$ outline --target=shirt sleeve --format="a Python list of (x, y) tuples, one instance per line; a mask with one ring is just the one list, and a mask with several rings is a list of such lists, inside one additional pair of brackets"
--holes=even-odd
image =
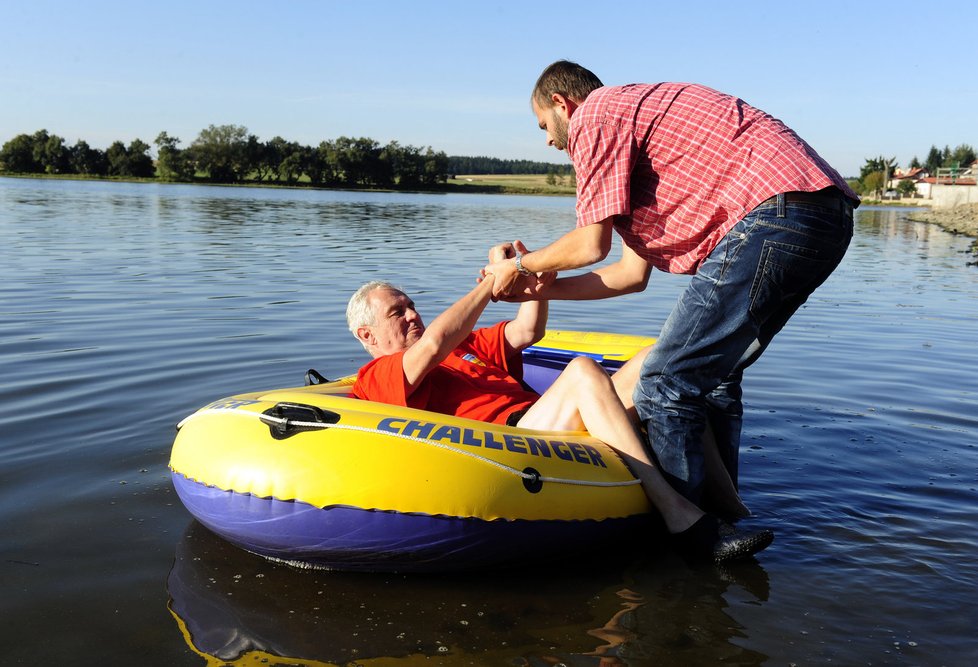
[(415, 407), (426, 404), (429, 388), (427, 378), (423, 379), (409, 396), (407, 383), (403, 368), (403, 358), (405, 351), (396, 353), (375, 359), (360, 369), (352, 391), (353, 395), (361, 399), (408, 407)]
[(634, 135), (615, 122), (602, 122), (586, 119), (574, 131), (573, 158), (577, 181), (577, 227), (598, 223), (611, 217), (631, 214), (631, 173), (638, 153)]

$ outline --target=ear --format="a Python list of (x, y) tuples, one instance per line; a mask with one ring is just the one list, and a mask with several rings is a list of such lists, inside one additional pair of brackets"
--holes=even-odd
[(369, 326), (359, 326), (356, 331), (356, 337), (363, 343), (367, 345), (373, 345), (377, 342), (371, 331)]
[(554, 93), (551, 97), (553, 107), (564, 115), (565, 118), (569, 119), (578, 106), (578, 103), (570, 98), (558, 93)]

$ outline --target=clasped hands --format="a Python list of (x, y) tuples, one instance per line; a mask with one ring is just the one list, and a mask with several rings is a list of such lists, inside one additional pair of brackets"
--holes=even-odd
[(525, 254), (530, 252), (520, 240), (516, 240), (511, 243), (504, 243), (494, 246), (489, 250), (488, 263), (480, 272), (480, 281), (489, 275), (493, 276), (493, 300), (502, 300), (515, 302), (541, 299), (544, 289), (555, 281), (556, 272), (543, 272), (524, 275), (519, 272), (513, 260), (518, 253)]

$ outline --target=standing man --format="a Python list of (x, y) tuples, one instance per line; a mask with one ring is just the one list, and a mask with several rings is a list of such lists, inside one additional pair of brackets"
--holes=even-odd
[[(785, 124), (739, 99), (696, 84), (666, 83), (605, 87), (592, 72), (574, 63), (561, 60), (544, 69), (533, 91), (531, 105), (550, 146), (569, 152), (577, 178), (577, 228), (542, 249), (498, 261), (498, 250), (484, 270), (495, 277), (494, 296), (512, 299), (599, 299), (645, 290), (652, 269), (693, 275), (642, 366), (634, 393), (635, 404), (663, 473), (674, 487), (694, 502), (703, 502), (704, 464), (702, 437), (707, 422), (713, 427), (723, 464), (736, 484), (742, 413), (741, 372), (758, 358), (778, 331), (841, 261), (852, 235), (852, 212), (859, 200), (839, 174)], [(607, 257), (612, 244), (612, 229), (623, 239), (621, 259), (587, 273), (557, 279), (549, 285), (520, 290), (519, 275), (589, 267)]]

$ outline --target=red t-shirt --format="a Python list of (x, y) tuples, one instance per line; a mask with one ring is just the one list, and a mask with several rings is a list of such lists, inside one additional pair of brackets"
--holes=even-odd
[(859, 200), (840, 175), (807, 144), (779, 120), (733, 97), (696, 84), (663, 83), (605, 87), (593, 91), (572, 115), (568, 127), (568, 152), (576, 169), (578, 227), (615, 217), (614, 226), (627, 245), (653, 266), (669, 273), (693, 273), (731, 228), (761, 202), (781, 192), (816, 191), (834, 185), (855, 202)]
[(522, 357), (518, 354), (508, 361), (505, 355), (504, 321), (488, 328), (476, 330), (439, 365), (427, 374), (411, 394), (407, 396), (407, 385), (403, 370), (403, 351), (375, 359), (361, 368), (353, 388), (353, 395), (361, 399), (427, 410), (434, 412), (502, 424), (511, 413), (528, 408), (540, 397), (536, 393), (525, 390), (517, 378), (522, 378)]

